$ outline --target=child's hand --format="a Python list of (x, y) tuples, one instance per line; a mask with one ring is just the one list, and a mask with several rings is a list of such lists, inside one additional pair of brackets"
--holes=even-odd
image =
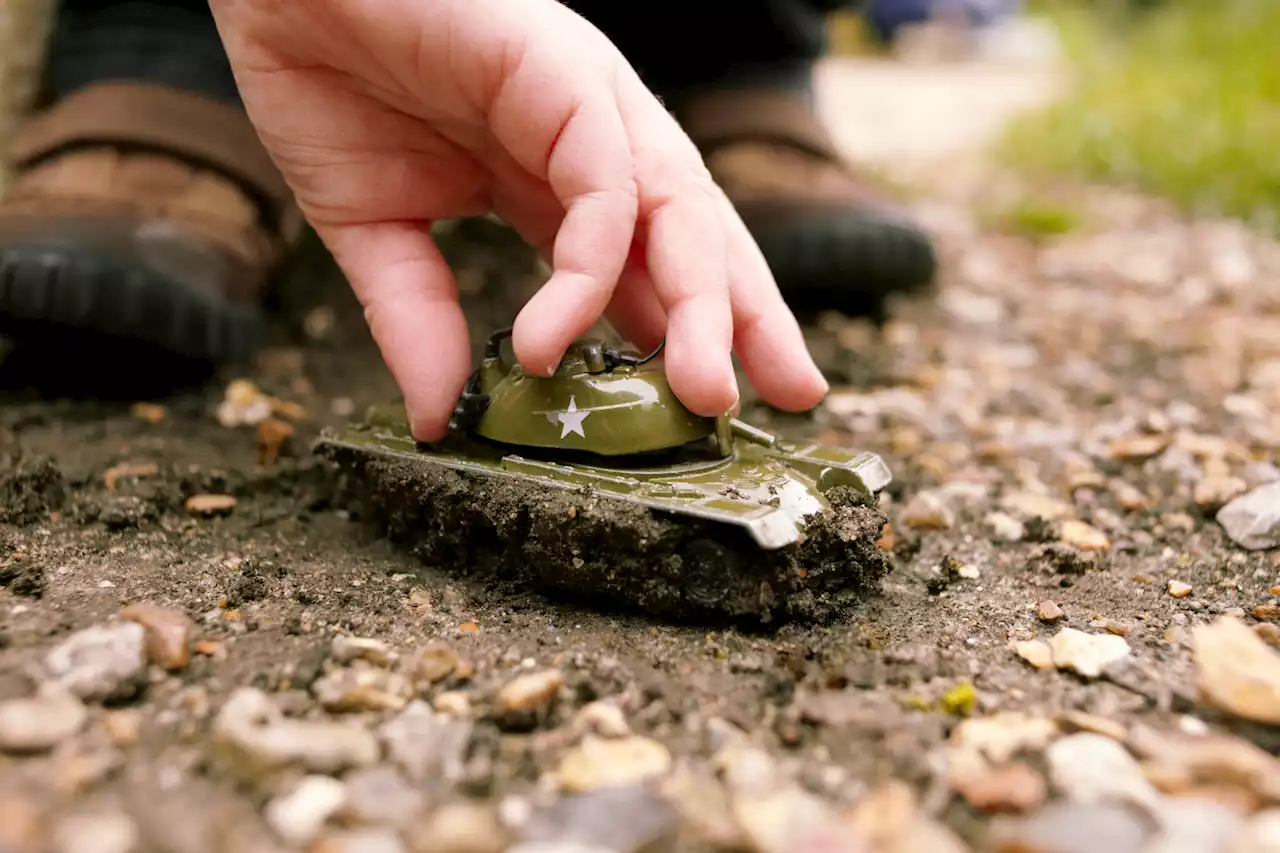
[(827, 389), (755, 243), (703, 165), (694, 146), (603, 33), (554, 0), (212, 0), (212, 6), (251, 118), (294, 191), (306, 216), (346, 274), (363, 305), (371, 331), (407, 402), (415, 435), (423, 441), (441, 438), (471, 365), (466, 327), (451, 273), (428, 234), (431, 221), (494, 212), (545, 253), (555, 272), (515, 321), (513, 346), (525, 370), (548, 374), (568, 345), (604, 313), (637, 346), (652, 347), (665, 335), (667, 375), (679, 398), (695, 412), (714, 416), (732, 408), (738, 395), (730, 354), (733, 347), (762, 397), (782, 409), (804, 410), (818, 403)]

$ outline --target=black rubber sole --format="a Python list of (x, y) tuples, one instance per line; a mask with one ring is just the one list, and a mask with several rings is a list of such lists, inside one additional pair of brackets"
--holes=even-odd
[(936, 254), (929, 236), (909, 224), (850, 213), (846, 215), (824, 215), (758, 230), (755, 237), (790, 308), (799, 315), (832, 310), (853, 317), (883, 317), (887, 301), (892, 295), (922, 292), (931, 286), (937, 270)]
[(20, 343), (52, 334), (69, 340), (81, 331), (109, 348), (117, 341), (123, 350), (187, 362), (217, 365), (248, 361), (263, 336), (263, 319), (259, 311), (231, 304), (214, 294), (204, 293), (146, 266), (142, 260), (114, 254), (96, 247), (60, 247), (0, 244), (0, 333)]

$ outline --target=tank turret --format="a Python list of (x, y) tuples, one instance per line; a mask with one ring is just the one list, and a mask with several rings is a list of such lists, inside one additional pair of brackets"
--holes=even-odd
[(657, 359), (663, 345), (646, 355), (614, 349), (598, 339), (580, 339), (569, 347), (552, 377), (533, 376), (502, 355), (502, 343), (512, 332), (506, 328), (489, 337), (479, 369), (471, 377), (455, 416), (454, 427), (464, 427), (486, 439), (513, 447), (539, 448), (612, 457), (668, 451), (720, 436), (719, 448), (724, 455), (730, 454), (728, 417), (703, 418), (688, 410), (675, 396)]

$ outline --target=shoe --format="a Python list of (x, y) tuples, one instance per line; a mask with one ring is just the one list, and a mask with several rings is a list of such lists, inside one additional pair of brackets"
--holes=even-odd
[(801, 96), (778, 91), (721, 91), (697, 96), (675, 107), (672, 112), (699, 149), (711, 173), (733, 204), (761, 249), (789, 306), (799, 314), (833, 310), (852, 316), (883, 317), (885, 301), (892, 293), (918, 291), (931, 285), (937, 264), (931, 240), (903, 211), (859, 177), (840, 154), (812, 106)]
[(193, 362), (219, 365), (247, 360), (258, 346), (263, 324), (261, 304), (271, 273), (302, 234), (303, 222), (289, 191), (242, 110), (198, 95), (146, 83), (108, 82), (81, 89), (33, 116), (16, 132), (9, 153), (16, 174), (0, 206), (0, 332), (19, 339), (55, 335), (85, 336)]

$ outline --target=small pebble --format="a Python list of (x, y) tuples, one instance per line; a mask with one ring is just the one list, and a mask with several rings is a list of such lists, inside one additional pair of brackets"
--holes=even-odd
[(349, 636), (344, 634), (338, 634), (332, 641), (330, 653), (331, 659), (340, 664), (347, 664), (357, 660), (362, 660), (380, 667), (387, 667), (394, 663), (396, 656), (385, 642), (375, 639)]
[(415, 785), (439, 779), (449, 782), (461, 778), (465, 764), (465, 756), (472, 732), (472, 723), (438, 713), (422, 701), (415, 700), (393, 719), (383, 724), (377, 733), (389, 758)]
[(137, 603), (124, 608), (119, 614), (121, 619), (139, 624), (145, 629), (145, 647), (151, 662), (168, 671), (180, 670), (189, 664), (191, 653), (191, 620), (182, 612), (145, 603)]
[(1119, 723), (1100, 716), (1078, 711), (1067, 711), (1058, 718), (1060, 726), (1067, 732), (1089, 732), (1107, 737), (1119, 742), (1124, 742), (1127, 737), (1127, 729)]
[(143, 720), (141, 712), (136, 709), (129, 708), (112, 711), (106, 714), (103, 719), (104, 730), (113, 744), (119, 747), (127, 747), (135, 745), (139, 739)]
[(1037, 608), (1037, 616), (1042, 621), (1051, 623), (1059, 620), (1063, 618), (1064, 614), (1060, 606), (1051, 600), (1045, 600), (1040, 602)]
[(597, 734), (603, 737), (624, 737), (630, 734), (630, 728), (621, 709), (607, 701), (595, 701), (584, 706), (576, 715), (575, 721), (579, 729)]
[(954, 513), (943, 499), (933, 492), (926, 491), (915, 494), (902, 509), (901, 523), (908, 528), (919, 530), (940, 530), (950, 528), (956, 519)]
[(997, 767), (986, 773), (963, 777), (955, 783), (959, 792), (971, 806), (982, 811), (991, 812), (1013, 811), (1020, 812), (1029, 811), (1043, 804), (1047, 795), (1047, 786), (1042, 776), (1028, 764), (1017, 762)]
[(1063, 792), (1067, 798), (1081, 805), (1092, 805), (1107, 802), (1123, 803), (1152, 808), (1161, 796), (1146, 778), (1141, 767), (1125, 747), (1109, 737), (1091, 733), (1078, 733), (1061, 738), (1050, 745), (1045, 754), (1055, 787)]
[(1128, 656), (1130, 652), (1128, 642), (1122, 637), (1111, 634), (1090, 634), (1071, 628), (1064, 628), (1049, 641), (1054, 666), (1060, 669), (1070, 669), (1085, 677), (1098, 677), (1107, 666)]
[(1184, 598), (1190, 595), (1192, 591), (1192, 586), (1182, 581), (1176, 580), (1170, 580), (1167, 585), (1168, 594), (1175, 598)]
[(635, 735), (619, 738), (606, 739), (588, 735), (579, 746), (565, 755), (557, 770), (557, 777), (562, 788), (570, 792), (579, 793), (608, 786), (639, 783), (664, 774), (671, 768), (672, 758), (666, 747), (657, 741)]
[(1012, 514), (1026, 518), (1041, 518), (1047, 521), (1056, 521), (1069, 517), (1073, 511), (1072, 506), (1062, 501), (1032, 491), (1015, 491), (1005, 495), (1000, 503), (1003, 509)]
[(334, 669), (313, 683), (312, 691), (324, 709), (333, 713), (352, 713), (402, 710), (413, 696), (412, 686), (405, 677), (381, 668), (364, 666)]
[(88, 713), (83, 703), (75, 696), (60, 689), (46, 689), (33, 696), (0, 701), (0, 751), (17, 754), (46, 752), (80, 732), (87, 721)]
[(189, 512), (195, 515), (211, 516), (227, 514), (239, 503), (234, 496), (222, 494), (197, 494), (188, 498), (184, 505)]
[(1251, 611), (1253, 617), (1262, 620), (1280, 620), (1280, 606), (1273, 604), (1261, 604), (1253, 607)]
[(458, 801), (444, 804), (406, 834), (411, 853), (500, 853), (511, 848), (511, 833), (503, 826), (493, 808), (481, 802)]
[(453, 649), (444, 643), (432, 642), (416, 650), (408, 664), (408, 672), (415, 682), (433, 684), (444, 680), (454, 673), (459, 663), (458, 655)]
[(104, 472), (103, 479), (104, 484), (108, 490), (115, 491), (119, 481), (137, 479), (154, 476), (160, 472), (157, 464), (153, 462), (134, 462), (115, 465)]
[(1212, 624), (1196, 626), (1193, 633), (1193, 655), (1196, 665), (1197, 686), (1203, 700), (1220, 709), (1260, 723), (1280, 724), (1280, 654), (1270, 647), (1253, 631), (1237, 620), (1222, 616)]
[(358, 725), (320, 720), (286, 719), (267, 694), (254, 688), (242, 687), (233, 692), (215, 719), (212, 732), (215, 746), (230, 769), (247, 778), (254, 779), (284, 768), (296, 766), (313, 773), (330, 774), (372, 764), (378, 760), (381, 752), (376, 737)]
[(1026, 818), (1002, 820), (993, 825), (991, 833), (993, 853), (1118, 853), (1141, 853), (1145, 844), (1153, 834), (1152, 821), (1136, 809), (1114, 804), (1087, 806), (1058, 801), (1043, 808)]
[(996, 540), (1013, 543), (1021, 541), (1025, 535), (1025, 528), (1022, 522), (1005, 512), (995, 511), (987, 515), (984, 520), (988, 529)]
[(1142, 461), (1153, 457), (1163, 452), (1170, 442), (1166, 436), (1156, 435), (1134, 435), (1114, 440), (1110, 446), (1110, 454), (1113, 459), (1125, 461)]
[(259, 453), (259, 464), (265, 467), (273, 466), (287, 448), (295, 433), (295, 428), (288, 422), (275, 418), (269, 418), (258, 423), (257, 434)]
[(458, 719), (467, 719), (471, 714), (471, 703), (466, 693), (459, 691), (446, 691), (436, 695), (432, 701), (432, 707), (439, 712)]
[(1150, 502), (1143, 493), (1131, 485), (1121, 482), (1114, 483), (1112, 489), (1118, 505), (1123, 509), (1130, 511), (1137, 511), (1149, 508)]
[(1111, 548), (1111, 543), (1107, 536), (1095, 528), (1081, 521), (1069, 519), (1063, 522), (1060, 537), (1064, 543), (1085, 551), (1096, 551), (1105, 550)]
[(1272, 482), (1239, 497), (1222, 507), (1215, 516), (1216, 520), (1223, 528), (1229, 538), (1242, 548), (1253, 550), (1260, 550), (1274, 548), (1280, 545), (1280, 482)]
[(563, 674), (557, 670), (548, 670), (519, 676), (502, 687), (497, 696), (497, 709), (500, 714), (507, 714), (546, 709), (554, 702), (565, 682)]
[(223, 427), (231, 428), (247, 425), (257, 425), (271, 415), (271, 400), (251, 380), (242, 378), (231, 381), (225, 391), (224, 400), (220, 403), (216, 413), (219, 422)]
[(1221, 804), (1194, 797), (1183, 797), (1173, 801), (1160, 810), (1162, 824), (1159, 834), (1148, 842), (1142, 853), (1227, 853), (1233, 843), (1245, 831), (1245, 820), (1239, 812)]
[(646, 786), (621, 784), (581, 794), (564, 796), (545, 807), (535, 810), (520, 829), (516, 850), (606, 850), (615, 853), (643, 853), (672, 850), (679, 830), (679, 813), (671, 802)]
[(144, 402), (138, 402), (131, 405), (131, 413), (134, 418), (154, 425), (162, 422), (166, 416), (166, 410), (163, 406), (156, 404)]
[(1113, 635), (1124, 637), (1130, 633), (1129, 627), (1110, 619), (1104, 618), (1100, 618), (1090, 622), (1090, 627), (1099, 630), (1104, 630)]
[(1247, 465), (1241, 473), (1250, 488), (1255, 488), (1275, 482), (1280, 481), (1280, 467), (1272, 463), (1264, 461), (1254, 461)]
[(830, 850), (845, 853), (944, 853), (968, 853), (968, 847), (949, 829), (931, 818), (921, 810), (910, 787), (899, 780), (890, 780), (879, 785), (862, 797), (842, 824), (855, 830), (854, 838), (842, 833), (838, 838), (816, 838), (814, 846), (803, 846), (792, 842), (796, 834), (795, 824), (810, 820), (822, 827), (826, 822), (826, 816), (820, 804), (808, 799), (801, 801), (808, 804), (808, 809), (791, 809), (793, 825), (780, 824), (771, 853), (790, 853), (796, 851)]
[(1039, 640), (1026, 640), (1016, 642), (1014, 647), (1016, 654), (1037, 669), (1048, 669), (1054, 666), (1053, 651), (1047, 643)]
[(1218, 798), (1247, 803), (1250, 811), (1262, 802), (1280, 801), (1280, 760), (1250, 742), (1228, 735), (1212, 733), (1204, 729), (1197, 731), (1159, 731), (1146, 726), (1137, 726), (1128, 745), (1143, 762), (1144, 772), (1158, 789), (1170, 796), (1194, 795), (1205, 790), (1217, 791)]
[(1249, 487), (1247, 482), (1240, 478), (1231, 476), (1206, 476), (1197, 482), (1194, 488), (1193, 499), (1200, 508), (1207, 510), (1216, 510), (1246, 492)]
[(402, 829), (410, 825), (421, 813), (428, 803), (423, 793), (411, 786), (396, 767), (389, 765), (378, 765), (354, 771), (345, 777), (346, 787), (345, 801), (338, 813), (343, 825), (387, 825)]
[(960, 751), (975, 754), (980, 760), (975, 764), (1006, 764), (1021, 752), (1038, 753), (1059, 733), (1057, 724), (1051, 719), (1027, 713), (1007, 711), (967, 720), (957, 726), (950, 738), (951, 745)]
[(57, 822), (52, 831), (52, 846), (56, 853), (128, 853), (140, 849), (141, 841), (139, 830), (133, 819), (123, 812), (101, 808), (87, 808), (66, 816)]
[(1280, 648), (1280, 625), (1278, 625), (1268, 622), (1254, 625), (1253, 630), (1255, 634), (1271, 647)]
[(329, 832), (313, 843), (309, 849), (309, 853), (406, 853), (407, 848), (396, 831), (389, 828), (368, 827), (364, 828), (338, 830)]
[(327, 776), (311, 775), (302, 778), (290, 791), (275, 798), (266, 805), (263, 813), (266, 821), (285, 841), (297, 845), (305, 845), (314, 839), (331, 816), (337, 813), (346, 800), (346, 786), (342, 782)]
[(141, 687), (145, 679), (147, 660), (145, 628), (136, 623), (127, 621), (80, 630), (59, 644), (45, 658), (45, 668), (52, 682), (65, 688), (87, 703), (131, 699)]

